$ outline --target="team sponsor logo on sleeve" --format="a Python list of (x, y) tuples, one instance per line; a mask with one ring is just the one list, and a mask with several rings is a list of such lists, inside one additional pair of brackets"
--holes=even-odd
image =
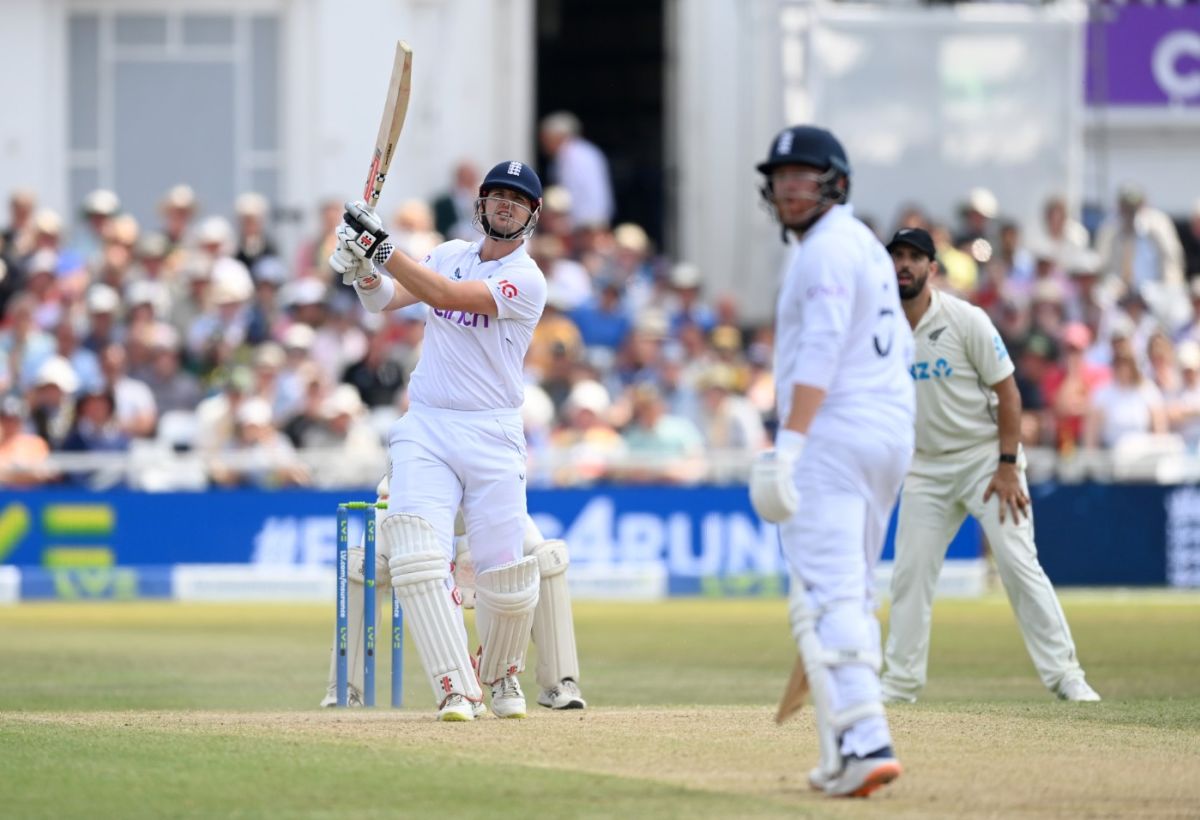
[(1003, 342), (998, 334), (993, 336), (993, 343), (998, 361), (1002, 361), (1008, 357), (1008, 352)]
[(501, 279), (498, 284), (499, 289), (502, 295), (509, 299), (515, 298), (519, 293), (518, 287), (506, 279)]
[(821, 284), (809, 287), (806, 293), (806, 299), (811, 300), (821, 298), (844, 298), (849, 294), (843, 285), (827, 285)]

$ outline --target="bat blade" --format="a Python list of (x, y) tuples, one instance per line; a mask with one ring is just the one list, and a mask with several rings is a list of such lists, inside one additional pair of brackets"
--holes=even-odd
[(782, 724), (802, 708), (809, 689), (808, 679), (802, 657), (798, 656), (788, 681), (776, 714), (775, 720), (776, 724)]
[(375, 207), (381, 195), (384, 182), (394, 156), (396, 144), (405, 121), (411, 89), (412, 48), (403, 41), (397, 41), (385, 106), (364, 190), (364, 199), (371, 208)]

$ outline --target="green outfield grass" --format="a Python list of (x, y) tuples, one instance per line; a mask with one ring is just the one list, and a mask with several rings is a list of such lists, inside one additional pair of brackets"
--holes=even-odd
[[(808, 715), (779, 728), (770, 721), (794, 657), (783, 601), (680, 600), (657, 604), (577, 604), (576, 613), (585, 692), (592, 709), (557, 714), (535, 708), (532, 668), (522, 677), (534, 712), (528, 720), (445, 725), (433, 723), (432, 698), (410, 644), (407, 655), (406, 710), (319, 710), (328, 664), (332, 606), (28, 603), (0, 610), (0, 812), (10, 817), (415, 817), (444, 816), (747, 817), (754, 816), (943, 817), (1196, 816), (1200, 798), (1200, 594), (1164, 592), (1067, 592), (1062, 597), (1090, 681), (1106, 699), (1098, 705), (1055, 701), (1037, 681), (1003, 596), (937, 604), (930, 684), (921, 704), (889, 710), (906, 773), (893, 787), (868, 801), (832, 802), (806, 791), (803, 779), (816, 754)], [(387, 702), (387, 654), (380, 657), (379, 700)]]

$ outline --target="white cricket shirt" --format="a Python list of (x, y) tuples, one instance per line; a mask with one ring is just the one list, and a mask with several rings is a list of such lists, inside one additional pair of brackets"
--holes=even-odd
[(776, 317), (775, 377), (779, 419), (788, 418), (794, 385), (803, 384), (823, 389), (828, 394), (810, 428), (809, 435), (911, 437), (914, 412), (913, 386), (907, 370), (912, 358), (912, 335), (900, 305), (893, 264), (885, 249), (869, 229), (854, 217), (851, 206), (833, 206), (795, 245), (785, 268)]
[(935, 455), (963, 450), (990, 441), (998, 441), (997, 409), (998, 399), (991, 387), (1014, 373), (1014, 365), (994, 325), (983, 310), (961, 299), (934, 289), (930, 306), (915, 328), (916, 354), (911, 369), (917, 396), (916, 451), (922, 455)]
[(410, 380), (409, 397), (412, 402), (435, 408), (459, 410), (519, 409), (524, 401), (523, 361), (546, 302), (546, 280), (535, 262), (529, 257), (524, 243), (500, 260), (482, 262), (479, 257), (480, 243), (454, 240), (439, 245), (421, 263), (448, 278), (461, 281), (485, 280), (500, 311), (497, 317), (454, 310), (446, 311), (430, 308), (427, 312), (424, 339), (419, 360)]

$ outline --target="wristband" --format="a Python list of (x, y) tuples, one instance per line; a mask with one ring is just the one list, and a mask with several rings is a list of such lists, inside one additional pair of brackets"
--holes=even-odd
[(359, 281), (355, 280), (354, 287), (361, 302), (368, 312), (377, 313), (384, 311), (390, 303), (396, 292), (394, 280), (389, 276), (381, 276), (380, 286), (368, 291), (362, 287)]
[(781, 427), (776, 434), (775, 448), (778, 453), (785, 454), (793, 457), (797, 457), (803, 449), (806, 441), (806, 435), (797, 431)]
[(1017, 462), (1017, 454), (1011, 454), (1001, 453), (999, 456), (999, 462), (1003, 464), (1011, 464), (1015, 465)]
[(394, 251), (394, 246), (389, 242), (385, 241), (380, 243), (371, 258), (377, 266), (384, 266)]

